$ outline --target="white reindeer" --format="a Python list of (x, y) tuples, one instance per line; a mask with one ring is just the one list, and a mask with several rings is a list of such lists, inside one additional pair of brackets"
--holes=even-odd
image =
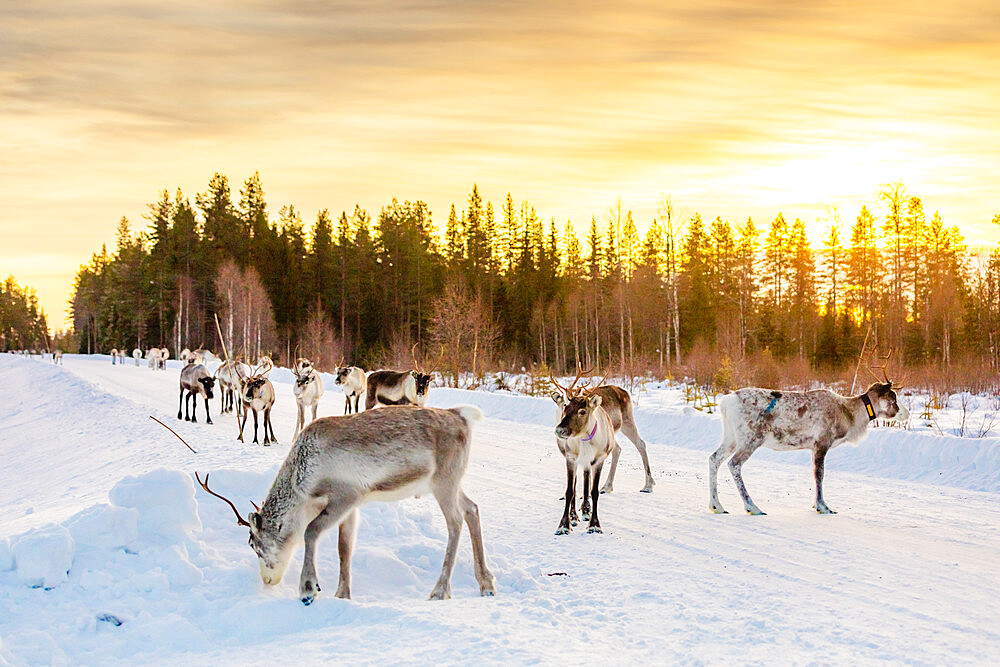
[(335, 376), (335, 384), (342, 386), (345, 396), (345, 405), (344, 414), (358, 413), (358, 403), (361, 396), (364, 395), (367, 389), (367, 379), (362, 368), (354, 366), (341, 366), (336, 369)]
[(451, 598), (451, 580), (464, 518), (472, 540), (475, 573), (481, 596), (495, 596), (495, 579), (487, 566), (478, 506), (463, 493), (462, 481), (468, 465), (472, 426), (483, 417), (479, 408), (464, 406), (446, 410), (408, 406), (396, 409), (369, 411), (349, 416), (322, 418), (310, 424), (293, 445), (270, 490), (263, 507), (243, 518), (231, 501), (209, 489), (207, 476), (198, 480), (204, 490), (228, 503), (236, 515), (238, 524), (249, 528), (250, 545), (258, 557), (261, 580), (267, 585), (279, 584), (298, 545), (304, 541), (305, 549), (299, 584), (299, 598), (304, 605), (311, 605), (320, 589), (316, 569), (316, 547), (319, 537), (328, 529), (339, 525), (340, 577), (335, 597), (349, 599), (351, 595), (350, 563), (359, 521), (359, 506), (372, 501), (394, 501), (424, 493), (433, 493), (446, 520), (448, 540), (441, 574), (429, 598), (436, 600)]
[(161, 351), (158, 347), (148, 348), (146, 354), (146, 358), (148, 362), (148, 365), (151, 370), (155, 370), (160, 367)]
[(242, 394), (243, 383), (250, 374), (250, 367), (244, 362), (237, 360), (224, 362), (216, 369), (215, 376), (219, 383), (222, 391), (222, 404), (221, 413), (232, 412), (235, 406), (235, 396)]
[[(252, 369), (250, 374), (244, 382), (241, 397), (243, 408), (243, 415), (239, 439), (243, 443), (243, 437), (242, 433), (247, 420), (248, 412), (252, 410), (254, 417), (254, 424), (255, 434), (253, 442), (258, 444), (258, 412), (263, 412), (264, 432), (263, 445), (268, 446), (273, 442), (277, 442), (270, 417), (276, 396), (274, 388), (266, 376), (274, 367), (269, 365), (266, 369), (258, 367)], [(270, 359), (266, 357), (266, 361), (270, 363)]]
[(319, 374), (308, 359), (300, 358), (294, 363), (293, 372), (296, 378), (293, 390), (297, 406), (297, 419), (293, 441), (297, 438), (304, 427), (306, 410), (311, 408), (313, 422), (317, 417), (318, 403), (324, 392), (322, 380)]
[(857, 443), (867, 434), (869, 423), (878, 418), (906, 421), (910, 415), (905, 406), (899, 405), (891, 381), (871, 384), (865, 393), (849, 398), (824, 389), (803, 392), (793, 391), (782, 392), (756, 388), (741, 389), (720, 399), (719, 404), (723, 425), (722, 443), (709, 459), (710, 510), (716, 513), (726, 513), (719, 500), (717, 490), (717, 472), (722, 462), (731, 455), (729, 466), (748, 515), (764, 515), (750, 498), (741, 475), (742, 464), (762, 445), (780, 451), (805, 449), (812, 451), (815, 483), (815, 510), (821, 514), (834, 514), (823, 499), (823, 481), (826, 455), (829, 450), (844, 443)]
[(170, 358), (170, 353), (168, 347), (160, 348), (159, 366), (158, 366), (160, 370), (166, 370), (166, 361)]
[(140, 364), (140, 360), (144, 357), (143, 356), (142, 350), (137, 347), (132, 351), (132, 356), (135, 361), (135, 365), (137, 368)]

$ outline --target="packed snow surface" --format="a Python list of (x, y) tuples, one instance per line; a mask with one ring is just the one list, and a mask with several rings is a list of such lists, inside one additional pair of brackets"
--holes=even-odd
[[(244, 529), (236, 525), (231, 509), (194, 485), (193, 471), (212, 472), (212, 486), (246, 510), (263, 499), (290, 445), (295, 416), (291, 372), (278, 368), (271, 375), (278, 393), (273, 422), (280, 444), (267, 448), (247, 443), (236, 441), (235, 416), (218, 414), (219, 400), (212, 400), (214, 425), (207, 425), (200, 400), (197, 424), (177, 420), (179, 361), (169, 361), (167, 371), (111, 363), (109, 356), (64, 356), (64, 365), (0, 354), (0, 377), (6, 389), (0, 421), (0, 664), (233, 664), (286, 662), (449, 663), (843, 663), (894, 662), (946, 664), (985, 662), (1000, 652), (1000, 494), (1000, 439), (960, 438), (925, 429), (876, 429), (861, 445), (837, 448), (828, 456), (825, 495), (836, 516), (818, 516), (811, 508), (813, 489), (808, 453), (758, 452), (743, 469), (748, 488), (767, 516), (746, 517), (725, 466), (720, 473), (720, 497), (732, 515), (708, 513), (707, 456), (720, 440), (719, 418), (686, 408), (677, 388), (657, 387), (635, 394), (637, 422), (647, 443), (657, 485), (651, 495), (638, 493), (644, 479), (636, 450), (625, 440), (614, 491), (599, 501), (604, 535), (553, 535), (561, 513), (565, 466), (554, 443), (555, 406), (549, 399), (432, 388), (431, 406), (477, 405), (487, 418), (476, 426), (465, 490), (480, 506), (488, 561), (497, 579), (498, 597), (479, 598), (467, 533), (463, 534), (449, 602), (426, 601), (440, 570), (446, 538), (444, 521), (432, 496), (364, 507), (353, 564), (352, 601), (336, 600), (337, 560), (335, 530), (318, 547), (318, 571), (323, 591), (310, 608), (297, 601), (299, 552), (279, 586), (264, 587)], [(320, 415), (341, 415), (344, 396), (326, 374)], [(168, 423), (198, 451), (194, 455), (149, 415)]]

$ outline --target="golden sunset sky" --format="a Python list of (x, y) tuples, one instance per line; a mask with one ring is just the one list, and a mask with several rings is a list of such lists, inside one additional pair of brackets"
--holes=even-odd
[(75, 2), (5, 2), (0, 7), (0, 269), (35, 287), (53, 328), (62, 328), (74, 273), (104, 241), (113, 246), (115, 225), (123, 214), (136, 224), (160, 190), (180, 187), (192, 198), (217, 170), (230, 176), (234, 189), (259, 169), (273, 216), (283, 204), (295, 204), (309, 225), (321, 207), (338, 213), (358, 203), (374, 212), (393, 197), (426, 200), (441, 224), (452, 201), (462, 205), (474, 182), (497, 207), (508, 190), (516, 200), (529, 199), (543, 218), (572, 219), (581, 233), (594, 214), (602, 223), (618, 197), (644, 233), (662, 195), (670, 194), (681, 213), (766, 223), (779, 211), (810, 223), (817, 239), (830, 205), (838, 205), (848, 225), (883, 183), (900, 180), (950, 224), (958, 224), (971, 243), (993, 242), (1000, 231), (989, 222), (1000, 206), (1000, 4), (985, 2), (681, 2), (253, 2)]

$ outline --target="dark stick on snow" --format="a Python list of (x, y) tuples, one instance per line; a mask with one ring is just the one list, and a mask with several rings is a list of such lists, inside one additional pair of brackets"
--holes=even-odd
[(161, 421), (150, 415), (150, 419), (155, 421), (172, 433), (189, 449), (194, 453), (199, 453), (191, 447), (184, 439), (171, 428), (165, 424)]

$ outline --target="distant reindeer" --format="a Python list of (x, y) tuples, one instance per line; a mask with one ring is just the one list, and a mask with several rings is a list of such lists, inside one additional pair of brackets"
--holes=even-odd
[[(214, 397), (213, 390), (215, 380), (202, 364), (188, 364), (180, 371), (180, 395), (178, 419), (184, 419), (192, 422), (196, 422), (197, 397), (200, 395), (204, 397), (206, 420), (208, 424), (212, 424), (208, 400)], [(191, 404), (189, 414), (188, 407), (189, 403)], [(187, 391), (187, 395), (185, 399), (185, 391)]]
[[(621, 431), (634, 445), (639, 453), (645, 470), (645, 483), (640, 492), (651, 493), (655, 484), (651, 473), (646, 444), (639, 434), (635, 420), (631, 395), (625, 390), (617, 386), (600, 384), (592, 389), (588, 389), (588, 393), (602, 396), (601, 408), (608, 414), (615, 432)], [(552, 400), (563, 409), (571, 399), (576, 383), (580, 377), (579, 373), (569, 388), (561, 387), (550, 374), (550, 381), (559, 389), (552, 394)], [(611, 494), (622, 447), (615, 441), (611, 457), (611, 465), (608, 477), (600, 492)], [(589, 495), (590, 490), (584, 487), (584, 496)], [(595, 478), (592, 482), (596, 485), (600, 480)]]
[[(270, 417), (276, 396), (274, 388), (266, 376), (272, 369), (274, 365), (270, 365), (265, 368), (259, 366), (254, 368), (244, 382), (241, 397), (244, 409), (239, 440), (243, 441), (242, 431), (245, 427), (249, 410), (253, 412), (255, 433), (253, 443), (258, 444), (258, 412), (263, 412), (264, 437), (263, 445), (268, 446), (273, 442), (277, 442)], [(270, 358), (266, 358), (266, 362), (270, 362)]]
[(319, 374), (308, 359), (298, 358), (295, 363), (293, 370), (296, 379), (293, 389), (297, 406), (297, 420), (293, 440), (297, 438), (305, 424), (305, 416), (306, 410), (311, 408), (313, 422), (317, 417), (318, 403), (324, 392), (322, 380)]
[(345, 405), (344, 414), (358, 413), (358, 404), (360, 397), (367, 391), (367, 379), (362, 368), (355, 366), (343, 366), (343, 358), (340, 365), (336, 370), (335, 375), (335, 384), (342, 386), (345, 396)]
[[(857, 443), (867, 434), (869, 423), (878, 418), (906, 421), (910, 415), (905, 406), (899, 405), (895, 391), (883, 364), (883, 381), (878, 379), (863, 394), (847, 398), (825, 389), (806, 391), (777, 391), (755, 388), (741, 389), (720, 399), (719, 404), (723, 427), (722, 443), (709, 459), (710, 510), (716, 513), (726, 513), (719, 500), (717, 490), (717, 472), (722, 462), (731, 455), (729, 467), (748, 514), (757, 515), (764, 514), (750, 498), (741, 475), (741, 467), (761, 445), (780, 451), (806, 449), (812, 451), (816, 494), (814, 507), (819, 514), (834, 514), (823, 498), (823, 483), (826, 453), (831, 449), (847, 442)], [(882, 360), (887, 364), (892, 351)]]
[(475, 574), (482, 596), (495, 596), (495, 580), (486, 563), (478, 506), (462, 491), (462, 481), (468, 465), (472, 426), (483, 417), (478, 408), (465, 406), (445, 410), (409, 406), (338, 417), (322, 418), (311, 423), (296, 440), (277, 475), (263, 506), (244, 519), (231, 501), (208, 488), (208, 475), (197, 481), (206, 492), (228, 503), (237, 516), (237, 523), (250, 529), (250, 545), (258, 557), (261, 580), (267, 585), (279, 584), (298, 544), (304, 541), (305, 549), (299, 585), (300, 602), (310, 606), (320, 590), (314, 557), (319, 537), (328, 529), (339, 525), (340, 577), (335, 597), (349, 599), (351, 595), (351, 561), (359, 519), (359, 506), (372, 501), (393, 501), (432, 492), (443, 512), (448, 530), (448, 540), (441, 574), (429, 598), (436, 600), (451, 598), (451, 580), (464, 518), (472, 540)]
[(158, 367), (161, 371), (166, 369), (166, 362), (170, 356), (169, 348), (164, 347), (160, 349), (159, 363)]
[(132, 356), (135, 361), (135, 366), (138, 367), (143, 356), (142, 350), (137, 347), (132, 351)]
[(119, 356), (119, 352), (117, 348), (112, 348), (110, 355), (112, 358), (112, 364), (115, 365), (117, 361)]
[(161, 351), (159, 348), (154, 347), (148, 349), (146, 353), (146, 358), (148, 362), (148, 365), (151, 370), (155, 370), (160, 367)]
[(53, 353), (53, 364), (63, 365), (62, 364), (63, 353), (61, 349), (56, 348)]
[[(418, 363), (414, 354), (414, 363), (416, 370), (410, 371), (401, 371), (383, 370), (372, 372), (367, 378), (366, 410), (372, 410), (377, 404), (388, 405), (400, 405), (415, 404), (423, 407), (426, 402), (427, 391), (433, 378), (431, 374), (425, 373)], [(416, 349), (414, 344), (411, 354)]]

